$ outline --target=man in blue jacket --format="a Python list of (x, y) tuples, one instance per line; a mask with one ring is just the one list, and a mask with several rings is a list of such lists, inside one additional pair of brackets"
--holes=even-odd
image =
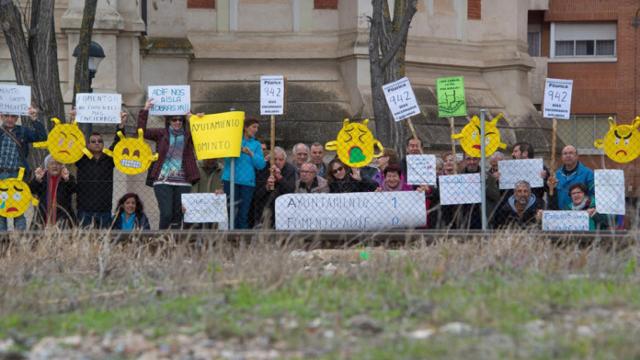
[(548, 180), (549, 188), (554, 188), (557, 193), (557, 204), (550, 204), (551, 209), (566, 209), (571, 202), (571, 200), (568, 189), (573, 185), (580, 183), (584, 184), (587, 188), (589, 197), (594, 199), (594, 172), (579, 161), (577, 149), (571, 145), (566, 145), (562, 151), (562, 158), (563, 166), (556, 171), (555, 177), (551, 176)]
[[(34, 129), (17, 125), (18, 115), (5, 114), (1, 114), (2, 124), (0, 130), (0, 179), (13, 178), (17, 177), (20, 167), (24, 167), (27, 171), (29, 168), (27, 161), (30, 143), (42, 141), (46, 140), (47, 134), (43, 124), (38, 119), (38, 111), (31, 107), (28, 110), (29, 117), (33, 120)], [(14, 217), (14, 228), (17, 230), (26, 230), (26, 220), (24, 216)], [(0, 217), (0, 232), (7, 231), (7, 218)], [(29, 178), (23, 179), (28, 182)]]

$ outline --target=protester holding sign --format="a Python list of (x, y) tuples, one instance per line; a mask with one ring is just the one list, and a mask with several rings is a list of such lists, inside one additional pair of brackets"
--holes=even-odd
[[(235, 176), (235, 189), (236, 213), (233, 220), (236, 229), (249, 229), (249, 215), (256, 184), (256, 171), (262, 170), (266, 166), (260, 142), (255, 139), (259, 126), (258, 120), (253, 118), (247, 118), (244, 122), (240, 157), (236, 158), (234, 170)], [(231, 162), (230, 158), (226, 158), (222, 179), (224, 191), (229, 197), (231, 188), (230, 177)]]
[(563, 166), (557, 170), (555, 176), (551, 176), (547, 182), (549, 188), (555, 188), (554, 198), (558, 200), (549, 203), (550, 208), (561, 209), (566, 209), (572, 201), (568, 191), (571, 186), (575, 184), (584, 184), (587, 188), (587, 195), (591, 198), (595, 196), (594, 175), (592, 170), (580, 162), (577, 150), (573, 145), (566, 145), (562, 151), (562, 158)]
[(145, 106), (140, 112), (138, 118), (138, 128), (143, 129), (145, 139), (156, 141), (156, 150), (160, 156), (149, 171), (149, 180), (152, 182), (160, 213), (159, 229), (163, 230), (172, 227), (181, 227), (182, 220), (181, 201), (181, 194), (191, 192), (191, 186), (199, 181), (200, 177), (194, 152), (194, 148), (186, 116), (182, 115), (165, 116), (165, 127), (147, 129), (149, 110), (154, 102), (150, 99), (145, 102)]
[[(595, 197), (589, 194), (589, 187), (584, 183), (573, 183), (566, 191), (566, 196), (570, 197), (570, 202), (565, 205), (561, 208), (551, 208), (555, 210), (587, 211), (589, 215), (589, 230), (594, 231), (607, 229), (610, 219), (607, 215), (596, 213), (596, 206)], [(553, 204), (560, 203), (556, 200), (562, 195), (560, 190), (556, 190), (551, 197), (550, 203)], [(537, 216), (541, 217), (541, 214)]]
[(148, 219), (145, 213), (143, 204), (138, 195), (134, 193), (127, 193), (121, 197), (118, 201), (115, 215), (113, 218), (111, 229), (116, 230), (128, 231), (141, 230), (150, 230), (150, 225)]
[[(274, 215), (273, 215), (275, 199), (280, 195), (294, 192), (295, 188), (296, 174), (296, 169), (286, 161), (287, 156), (285, 150), (280, 147), (274, 147), (274, 162), (273, 166), (264, 168), (257, 173), (256, 178), (256, 185), (251, 214), (249, 220), (251, 228), (260, 224), (267, 225), (273, 228), (274, 220)], [(269, 224), (264, 224), (265, 219), (269, 217)]]
[(329, 175), (328, 179), (329, 185), (329, 189), (331, 193), (369, 192), (374, 191), (377, 187), (375, 182), (361, 178), (360, 168), (351, 168), (345, 165), (340, 159), (336, 158), (329, 163)]
[[(112, 158), (103, 153), (104, 145), (104, 141), (102, 135), (98, 133), (92, 133), (89, 137), (87, 147), (92, 155), (92, 159), (85, 155), (76, 162), (77, 174), (77, 218), (80, 226), (94, 226), (97, 228), (106, 228), (110, 226), (112, 218), (111, 214), (113, 191), (113, 178), (114, 162)], [(124, 130), (128, 115), (126, 112), (121, 112), (120, 117), (121, 121), (116, 128), (116, 133)], [(120, 139), (118, 136), (114, 136), (113, 144), (109, 147), (112, 151)], [(76, 111), (72, 111), (70, 116), (74, 117)]]
[[(28, 161), (29, 143), (37, 142), (46, 140), (47, 134), (44, 126), (42, 120), (38, 120), (38, 111), (34, 108), (30, 107), (28, 110), (29, 117), (33, 120), (33, 129), (28, 127), (17, 125), (18, 115), (1, 114), (2, 124), (0, 127), (0, 179), (16, 178), (21, 167), (25, 168), (28, 174)], [(14, 228), (17, 230), (26, 230), (26, 220), (23, 215), (14, 218)], [(0, 216), (0, 232), (7, 231), (7, 219)], [(25, 180), (29, 180), (29, 175), (26, 175)]]
[[(462, 207), (462, 212), (463, 216), (461, 226), (466, 229), (482, 229), (482, 222), (480, 204), (464, 204)], [(496, 179), (492, 176), (487, 176), (487, 174), (480, 174), (486, 177), (486, 179), (487, 214), (492, 214), (494, 211), (500, 200), (500, 193)], [(464, 156), (465, 166), (461, 172), (465, 174), (480, 173), (480, 159), (469, 155), (465, 152)]]
[(39, 167), (34, 170), (34, 178), (29, 185), (33, 194), (40, 200), (33, 225), (35, 228), (44, 228), (48, 226), (58, 226), (62, 228), (72, 227), (75, 223), (75, 213), (72, 208), (72, 196), (76, 189), (76, 183), (74, 178), (64, 164), (61, 164), (49, 154), (44, 161), (44, 169)]
[(516, 183), (513, 194), (509, 196), (496, 212), (493, 223), (494, 228), (517, 227), (523, 229), (535, 224), (538, 211), (543, 208), (543, 204), (532, 192), (530, 184), (523, 180)]

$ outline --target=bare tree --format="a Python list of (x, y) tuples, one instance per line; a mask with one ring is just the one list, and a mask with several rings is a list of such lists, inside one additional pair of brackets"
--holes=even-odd
[(412, 19), (417, 10), (417, 0), (394, 0), (393, 18), (390, 11), (388, 0), (372, 0), (373, 13), (369, 19), (370, 23), (369, 52), (373, 108), (375, 120), (376, 136), (384, 145), (395, 144), (399, 153), (404, 154), (404, 145), (405, 131), (403, 122), (396, 123), (393, 118), (387, 106), (382, 86), (387, 83), (394, 81), (404, 76), (405, 72), (405, 52), (408, 33)]
[(74, 96), (73, 100), (75, 104), (75, 93), (85, 93), (91, 91), (89, 69), (88, 64), (90, 47), (93, 27), (95, 20), (97, 4), (97, 0), (85, 0), (85, 5), (83, 11), (83, 17), (80, 31), (79, 50), (75, 67), (74, 78)]
[(60, 88), (58, 65), (56, 37), (54, 23), (54, 10), (55, 0), (32, 0), (30, 6), (30, 21), (27, 29), (26, 25), (28, 7), (24, 8), (25, 21), (23, 25), (21, 7), (13, 0), (0, 0), (0, 24), (7, 44), (10, 51), (16, 78), (18, 84), (28, 85), (32, 87), (32, 96), (34, 104), (38, 107), (46, 118), (57, 117), (64, 119), (64, 105)]

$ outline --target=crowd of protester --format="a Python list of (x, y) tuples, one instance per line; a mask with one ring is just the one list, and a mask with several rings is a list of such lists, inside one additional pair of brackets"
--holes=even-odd
[[(438, 185), (411, 186), (407, 184), (407, 159), (389, 147), (366, 168), (353, 168), (326, 153), (321, 143), (293, 145), (290, 157), (282, 147), (275, 147), (272, 153), (258, 140), (259, 120), (247, 117), (244, 126), (240, 157), (234, 161), (236, 213), (232, 220), (236, 229), (273, 228), (276, 197), (290, 193), (342, 193), (388, 191), (419, 191), (425, 193), (425, 204), (428, 213), (425, 229), (482, 229), (480, 204), (440, 205)], [(78, 225), (122, 230), (149, 229), (150, 224), (140, 197), (134, 193), (128, 193), (121, 197), (113, 210), (113, 160), (103, 154), (104, 141), (100, 133), (89, 135), (87, 146), (93, 157), (85, 156), (75, 164), (75, 177), (68, 167), (47, 156), (43, 165), (33, 170), (29, 183), (32, 193), (40, 200), (32, 226), (39, 229), (52, 224), (65, 227)], [(615, 227), (616, 217), (596, 213), (594, 191), (594, 172), (580, 161), (576, 147), (567, 144), (562, 150), (562, 165), (552, 174), (546, 166), (540, 174), (545, 187), (532, 188), (526, 180), (518, 181), (513, 190), (501, 190), (498, 162), (507, 157), (500, 151), (490, 156), (485, 176), (488, 219), (491, 228), (539, 226), (544, 210), (581, 210), (589, 212), (591, 230)], [(180, 195), (192, 192), (214, 192), (230, 194), (231, 159), (197, 161), (189, 128), (189, 116), (165, 116), (164, 127), (148, 128), (147, 124), (152, 101), (148, 101), (138, 115), (137, 127), (143, 129), (145, 138), (154, 142), (159, 156), (148, 171), (147, 184), (153, 187), (159, 212), (159, 229), (182, 228), (183, 209)], [(46, 140), (46, 131), (36, 109), (30, 109), (29, 114), (33, 123), (32, 127), (16, 125), (18, 116), (3, 115), (0, 136), (0, 179), (16, 177), (20, 167), (29, 168), (27, 159), (30, 143)], [(437, 176), (480, 173), (479, 159), (465, 155), (461, 161), (450, 151), (439, 155), (437, 162)], [(534, 159), (535, 153), (531, 143), (521, 142), (512, 146), (511, 159)], [(423, 145), (420, 139), (411, 137), (404, 144), (406, 154), (422, 154)], [(26, 230), (26, 221), (23, 215), (14, 219), (14, 229)], [(115, 130), (123, 131), (128, 116), (123, 112), (121, 122)], [(7, 218), (0, 218), (0, 231), (7, 231)], [(112, 150), (118, 140), (116, 135)]]

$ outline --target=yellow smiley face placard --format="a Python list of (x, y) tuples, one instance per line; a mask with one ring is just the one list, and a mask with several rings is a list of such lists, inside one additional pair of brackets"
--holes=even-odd
[(627, 163), (637, 158), (640, 154), (640, 132), (638, 129), (640, 126), (640, 116), (636, 117), (631, 125), (617, 125), (613, 118), (609, 117), (609, 129), (603, 139), (599, 139), (594, 142), (594, 146), (599, 149), (604, 149), (605, 154), (612, 160), (618, 163)]
[(37, 206), (39, 202), (36, 198), (33, 197), (29, 186), (23, 180), (25, 169), (20, 167), (17, 178), (9, 178), (0, 180), (0, 217), (13, 218), (23, 215), (27, 210), (30, 204)]
[(61, 123), (59, 119), (53, 117), (52, 121), (54, 125), (53, 129), (49, 132), (47, 140), (48, 141), (33, 143), (34, 148), (46, 148), (55, 160), (63, 164), (69, 164), (74, 163), (81, 159), (83, 154), (92, 159), (92, 154), (86, 147), (86, 143), (84, 135), (76, 123)]
[[(339, 159), (346, 165), (352, 167), (363, 167), (367, 165), (375, 158), (382, 156), (383, 147), (380, 141), (376, 140), (371, 132), (367, 127), (369, 120), (365, 119), (362, 123), (351, 123), (349, 119), (345, 119), (342, 128), (337, 135), (337, 139), (326, 143), (325, 148), (330, 151), (336, 151)], [(376, 146), (380, 153), (373, 153)]]
[[(481, 158), (481, 138), (480, 120), (477, 116), (473, 116), (469, 122), (462, 129), (460, 133), (452, 135), (452, 139), (459, 139), (464, 152), (471, 157)], [(498, 148), (502, 149), (506, 149), (507, 145), (501, 142), (501, 136), (496, 124), (504, 114), (500, 113), (489, 122), (485, 122), (485, 155), (488, 156), (492, 155)]]
[(104, 153), (112, 157), (116, 168), (121, 172), (128, 175), (136, 175), (144, 172), (148, 169), (152, 162), (158, 160), (158, 154), (153, 154), (150, 146), (144, 140), (142, 129), (138, 129), (138, 137), (126, 138), (122, 132), (118, 130), (117, 135), (120, 139), (112, 151), (103, 148)]

